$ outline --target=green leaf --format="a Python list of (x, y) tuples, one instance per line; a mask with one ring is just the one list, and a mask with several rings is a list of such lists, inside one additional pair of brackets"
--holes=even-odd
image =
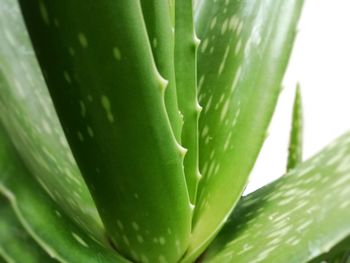
[(15, 262), (38, 263), (43, 262), (47, 263), (54, 262), (58, 262), (47, 255), (35, 242), (28, 234), (18, 221), (14, 213), (11, 208), (9, 203), (4, 197), (0, 196), (0, 254), (7, 258), (11, 262)]
[(77, 162), (88, 185), (105, 226), (116, 248), (128, 257), (138, 261), (154, 261), (164, 260), (175, 262), (182, 256), (188, 245), (191, 223), (191, 210), (183, 168), (184, 151), (176, 140), (169, 122), (164, 102), (166, 82), (157, 71), (143, 18), (141, 5), (139, 0), (101, 1), (84, 0), (72, 1), (68, 0), (56, 1), (31, 0), (20, 1), (23, 13), (42, 69), (63, 127)]
[(182, 121), (178, 106), (175, 78), (174, 51), (174, 35), (171, 14), (173, 7), (168, 5), (174, 4), (167, 0), (143, 0), (141, 3), (147, 30), (152, 49), (155, 62), (160, 74), (168, 81), (168, 85), (165, 91), (165, 103), (170, 122), (175, 136), (180, 143), (181, 137)]
[(244, 1), (222, 0), (214, 1), (204, 0), (199, 2), (196, 25), (201, 44), (199, 48), (198, 59), (198, 71), (199, 101), (203, 108), (200, 118), (199, 125), (200, 137), (199, 141), (200, 157), (200, 167), (203, 177), (199, 184), (198, 201), (196, 205), (194, 227), (188, 254), (189, 259), (198, 255), (218, 232), (224, 223), (240, 197), (246, 185), (248, 176), (254, 164), (265, 137), (266, 131), (276, 104), (282, 80), (291, 50), (303, 1), (299, 0), (286, 1), (282, 0), (262, 0)]
[(292, 263), (307, 262), (329, 251), (340, 242), (350, 235), (350, 132), (333, 143), (313, 158), (302, 164), (283, 177), (242, 199), (229, 221), (212, 244), (206, 253), (204, 262), (267, 262)]
[(0, 6), (0, 33), (1, 37), (0, 46), (0, 118), (22, 158), (31, 172), (51, 197), (73, 218), (83, 224), (87, 230), (102, 240), (103, 228), (96, 209), (89, 192), (81, 176), (78, 168), (72, 155), (61, 127), (37, 62), (16, 0), (2, 0)]
[(349, 263), (350, 261), (350, 235), (334, 247), (328, 252), (324, 254), (309, 262), (310, 263), (330, 262), (331, 263)]
[(177, 0), (175, 3), (175, 57), (176, 85), (180, 110), (183, 115), (184, 122), (182, 132), (181, 141), (183, 146), (188, 150), (184, 160), (184, 166), (188, 190), (191, 202), (195, 205), (198, 183), (201, 176), (199, 171), (198, 144), (198, 120), (201, 109), (197, 99), (197, 66), (197, 50), (199, 43), (194, 31), (192, 1), (186, 0)]
[(290, 136), (289, 151), (287, 167), (287, 171), (294, 169), (298, 165), (302, 162), (303, 135), (303, 115), (300, 87), (298, 84), (296, 91), (295, 99), (294, 103), (292, 121), (292, 126)]
[(0, 129), (0, 192), (8, 198), (17, 217), (25, 229), (31, 236), (51, 257), (56, 259), (60, 262), (78, 263), (82, 262), (91, 263), (102, 263), (128, 262), (109, 247), (102, 243), (93, 236), (89, 234), (66, 215), (39, 186), (25, 167), (14, 150), (1, 126)]

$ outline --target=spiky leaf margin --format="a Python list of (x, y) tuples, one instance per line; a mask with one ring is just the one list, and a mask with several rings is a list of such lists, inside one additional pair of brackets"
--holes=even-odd
[(182, 120), (178, 105), (175, 76), (174, 51), (174, 29), (171, 16), (172, 3), (168, 0), (143, 0), (141, 2), (143, 14), (147, 29), (148, 35), (157, 69), (158, 69), (163, 78), (167, 79), (168, 85), (165, 91), (165, 96), (164, 98), (167, 111), (174, 134), (180, 144), (181, 140)]
[(254, 164), (265, 137), (267, 128), (274, 110), (282, 81), (295, 36), (298, 19), (300, 15), (303, 2), (302, 0), (264, 0), (248, 1), (220, 0), (216, 1), (202, 0), (198, 6), (196, 26), (198, 35), (201, 40), (198, 56), (198, 77), (199, 101), (203, 108), (199, 122), (200, 134), (199, 144), (200, 154), (200, 167), (203, 177), (199, 184), (198, 199), (196, 206), (193, 232), (187, 257), (189, 260), (199, 254), (218, 232), (238, 201), (247, 183), (248, 176)]
[(198, 125), (199, 115), (202, 109), (198, 103), (197, 94), (197, 52), (199, 41), (195, 33), (194, 24), (194, 18), (192, 4), (192, 0), (177, 0), (175, 3), (175, 60), (176, 84), (179, 108), (183, 116), (184, 121), (181, 138), (182, 145), (188, 150), (184, 160), (185, 173), (190, 200), (194, 206), (196, 202), (197, 190), (199, 181), (201, 177), (199, 170), (198, 133)]

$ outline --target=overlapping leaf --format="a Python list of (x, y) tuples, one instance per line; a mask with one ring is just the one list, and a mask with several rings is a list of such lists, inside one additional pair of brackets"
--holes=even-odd
[(20, 2), (22, 9), (37, 55), (56, 108), (74, 155), (93, 196), (100, 214), (114, 245), (128, 257), (137, 260), (154, 262), (161, 260), (175, 261), (181, 257), (188, 245), (191, 223), (191, 211), (183, 168), (184, 151), (175, 139), (164, 104), (165, 81), (158, 72), (153, 57), (140, 2), (136, 0), (103, 1), (56, 1), (33, 0)]
[(57, 261), (49, 257), (49, 255), (42, 250), (28, 234), (18, 221), (14, 213), (11, 209), (9, 202), (2, 196), (0, 196), (0, 256), (6, 257), (7, 261), (12, 262), (16, 262), (39, 263), (43, 262), (52, 263), (57, 262)]
[(198, 55), (198, 73), (199, 101), (203, 108), (200, 119), (200, 138), (199, 142), (200, 156), (200, 166), (203, 177), (199, 185), (199, 198), (196, 207), (193, 233), (187, 259), (201, 252), (206, 245), (217, 233), (240, 197), (246, 184), (249, 173), (252, 168), (265, 137), (267, 127), (273, 112), (280, 89), (281, 82), (288, 60), (295, 35), (296, 27), (303, 0), (281, 1), (277, 0), (239, 1), (230, 0), (207, 1), (199, 1), (198, 8), (196, 26), (201, 43)]
[(327, 253), (341, 241), (349, 249), (350, 223), (350, 134), (346, 134), (313, 158), (299, 166), (283, 177), (271, 184), (243, 198), (227, 224), (212, 244), (204, 257), (204, 262), (256, 262), (266, 262), (292, 263), (307, 262)]
[(16, 0), (2, 0), (0, 6), (0, 33), (1, 37), (0, 46), (0, 119), (8, 131), (18, 151), (30, 170), (50, 196), (73, 218), (81, 223), (89, 231), (100, 238), (102, 233), (101, 222), (98, 216), (97, 211), (72, 155), (59, 122), (43, 79), (27, 34), (23, 20)]
[(349, 263), (350, 261), (350, 236), (349, 236), (334, 247), (328, 252), (323, 254), (316, 258), (310, 261), (309, 263), (329, 262), (334, 263)]
[[(6, 196), (10, 202), (13, 210), (25, 229), (50, 257), (57, 259), (60, 262), (79, 263), (83, 262), (90, 263), (102, 263), (129, 262), (120, 256), (113, 249), (102, 243), (93, 236), (89, 234), (78, 224), (66, 216), (65, 212), (51, 200), (47, 193), (42, 190), (22, 163), (8, 139), (1, 126), (0, 129), (0, 193)], [(6, 252), (10, 251), (6, 248)]]

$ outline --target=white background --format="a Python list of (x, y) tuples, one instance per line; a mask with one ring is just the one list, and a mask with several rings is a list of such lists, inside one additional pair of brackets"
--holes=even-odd
[(250, 192), (277, 178), (285, 172), (292, 106), (296, 83), (301, 83), (304, 111), (304, 158), (306, 159), (312, 156), (337, 137), (350, 129), (350, 0), (305, 0), (304, 10), (299, 25), (299, 31), (292, 56), (284, 82), (284, 90), (281, 95), (274, 117), (269, 130), (269, 135), (250, 178), (250, 182), (245, 193)]

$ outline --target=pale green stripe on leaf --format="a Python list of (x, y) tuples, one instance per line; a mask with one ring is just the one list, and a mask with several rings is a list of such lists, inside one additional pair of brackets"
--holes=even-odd
[(143, 15), (140, 0), (99, 1), (85, 0), (69, 1), (24, 0), (20, 2), (30, 35), (42, 69), (46, 73), (45, 78), (61, 122), (80, 169), (89, 187), (108, 234), (117, 249), (126, 256), (135, 260), (155, 262), (160, 258), (172, 262), (178, 260), (187, 249), (191, 226), (191, 211), (183, 167), (184, 150), (175, 139), (164, 103), (164, 94), (167, 83), (157, 70)]
[(292, 125), (290, 135), (289, 150), (287, 168), (288, 171), (294, 168), (302, 162), (303, 144), (303, 115), (301, 95), (300, 86), (298, 85), (296, 90), (292, 118)]
[(280, 89), (281, 82), (285, 71), (295, 35), (297, 22), (301, 11), (303, 0), (294, 0), (290, 1), (276, 0), (239, 1), (229, 0), (207, 1), (203, 0), (199, 3), (196, 25), (201, 42), (198, 53), (198, 79), (199, 101), (203, 108), (199, 122), (199, 131), (200, 167), (203, 177), (199, 184), (198, 199), (196, 206), (193, 233), (186, 259), (191, 259), (200, 253), (216, 235), (239, 199), (247, 182), (248, 176), (254, 164), (265, 137), (266, 131), (276, 104)]
[(175, 58), (176, 84), (179, 108), (183, 116), (184, 121), (181, 138), (182, 145), (187, 149), (187, 152), (184, 161), (185, 174), (187, 183), (188, 190), (191, 202), (195, 205), (198, 183), (201, 176), (199, 171), (198, 148), (198, 124), (199, 114), (201, 110), (197, 98), (197, 50), (199, 42), (194, 31), (192, 1), (186, 0), (177, 0), (175, 3)]
[(33, 239), (29, 235), (23, 227), (19, 222), (11, 208), (9, 202), (4, 197), (0, 195), (0, 254), (7, 255), (3, 257), (8, 258), (10, 262), (15, 262), (19, 263), (23, 262), (28, 263), (43, 263), (58, 262), (53, 259), (39, 247)]
[(329, 251), (339, 243), (350, 236), (350, 132), (330, 145), (310, 160), (300, 165), (285, 176), (242, 199), (227, 223), (206, 253), (204, 262), (216, 263), (237, 262), (248, 262), (253, 263), (264, 262), (294, 263), (307, 262)]
[(50, 197), (41, 189), (39, 185), (25, 167), (0, 125), (0, 193), (7, 197), (17, 217), (25, 229), (50, 257), (54, 258), (63, 263), (104, 263), (129, 262), (124, 259), (115, 251), (103, 244), (93, 236), (87, 232), (78, 224), (68, 217), (62, 209), (52, 201)]
[(18, 4), (16, 0), (2, 0), (0, 6), (0, 89), (0, 121), (3, 123), (23, 160), (40, 184), (55, 201), (72, 217), (83, 222), (87, 230), (102, 239), (102, 224), (90, 194), (81, 176), (78, 168), (70, 150), (45, 84), (26, 30)]

